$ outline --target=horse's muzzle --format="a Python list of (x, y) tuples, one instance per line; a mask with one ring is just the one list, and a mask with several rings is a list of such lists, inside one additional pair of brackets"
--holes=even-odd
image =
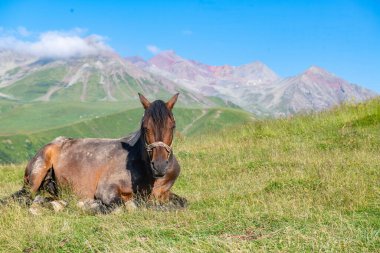
[(154, 178), (159, 178), (163, 177), (166, 173), (168, 166), (168, 161), (166, 160), (159, 160), (157, 161), (151, 161), (151, 165), (152, 173)]

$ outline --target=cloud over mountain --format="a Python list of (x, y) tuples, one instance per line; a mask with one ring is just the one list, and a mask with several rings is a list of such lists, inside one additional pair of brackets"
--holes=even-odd
[(78, 31), (69, 32), (49, 31), (40, 34), (35, 40), (29, 40), (17, 38), (16, 36), (7, 34), (0, 35), (0, 49), (12, 50), (33, 55), (38, 57), (47, 58), (61, 58), (80, 57), (94, 55), (98, 55), (107, 52), (113, 51), (113, 49), (105, 43), (105, 38), (98, 35), (92, 35), (85, 37), (81, 36)]

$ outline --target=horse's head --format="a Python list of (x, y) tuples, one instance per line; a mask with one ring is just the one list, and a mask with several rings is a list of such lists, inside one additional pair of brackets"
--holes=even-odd
[(142, 137), (145, 141), (145, 147), (148, 153), (153, 176), (157, 178), (164, 176), (166, 173), (172, 153), (171, 145), (172, 144), (175, 126), (175, 120), (172, 113), (172, 109), (177, 100), (179, 93), (177, 93), (166, 103), (161, 100), (157, 100), (151, 103), (143, 95), (139, 94), (140, 100), (145, 110), (142, 122), (141, 129)]

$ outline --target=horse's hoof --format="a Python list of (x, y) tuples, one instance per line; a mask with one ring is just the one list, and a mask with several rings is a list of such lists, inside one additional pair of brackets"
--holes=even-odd
[(170, 199), (170, 203), (175, 206), (182, 208), (186, 208), (188, 206), (188, 202), (186, 198), (178, 196), (179, 195), (173, 194), (172, 194)]
[(125, 202), (124, 205), (127, 211), (133, 211), (137, 209), (137, 207), (136, 203), (132, 200)]
[(38, 195), (34, 198), (33, 203), (38, 204), (42, 204), (47, 201), (45, 199), (43, 196), (39, 195)]
[(77, 207), (81, 208), (81, 209), (86, 211), (87, 210), (91, 208), (92, 208), (98, 204), (94, 201), (96, 200), (86, 199), (86, 200), (80, 201), (77, 202)]
[(84, 209), (85, 207), (85, 201), (78, 201), (77, 203), (77, 207), (81, 209)]
[(111, 213), (114, 214), (118, 215), (119, 214), (123, 213), (123, 211), (124, 211), (122, 206), (117, 206), (119, 207), (114, 208)]
[(188, 206), (188, 202), (186, 198), (179, 197), (181, 198), (179, 199), (178, 200), (175, 204), (178, 206), (183, 207), (181, 208), (186, 208)]
[(64, 200), (60, 200), (58, 201), (51, 201), (50, 203), (52, 207), (55, 212), (59, 212), (63, 210), (67, 205), (67, 202), (63, 201)]
[(88, 212), (95, 214), (100, 213), (108, 213), (109, 211), (106, 206), (102, 204), (102, 202), (97, 200), (93, 200), (89, 199), (90, 200), (80, 201), (77, 204), (77, 206), (83, 210), (83, 211)]

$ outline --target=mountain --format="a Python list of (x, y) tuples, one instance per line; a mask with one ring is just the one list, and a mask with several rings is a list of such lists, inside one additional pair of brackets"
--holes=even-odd
[(313, 66), (297, 76), (282, 78), (262, 62), (258, 61), (239, 66), (213, 66), (181, 57), (173, 51), (164, 51), (156, 55), (147, 61), (140, 57), (131, 57), (123, 58), (112, 51), (105, 51), (93, 56), (65, 58), (41, 58), (8, 50), (0, 50), (0, 100), (11, 100), (23, 102), (34, 102), (38, 101), (49, 102), (90, 102), (105, 101), (114, 102), (121, 101), (126, 102), (130, 105), (137, 103), (137, 93), (142, 92), (152, 99), (159, 97), (165, 99), (177, 92), (181, 93), (180, 103), (186, 106), (217, 106), (240, 107), (260, 117), (274, 117), (291, 115), (299, 112), (318, 111), (326, 109), (344, 102), (359, 102), (377, 95), (373, 92), (348, 82), (321, 68)]
[(191, 90), (203, 93), (201, 94), (223, 97), (227, 95), (227, 97), (240, 97), (240, 94), (236, 94), (236, 88), (248, 87), (256, 85), (274, 82), (280, 78), (277, 75), (263, 63), (257, 62), (236, 67), (227, 65), (221, 66), (211, 66), (191, 60), (187, 60), (179, 56), (173, 51), (165, 51), (153, 57), (144, 65), (139, 62), (139, 66), (143, 66), (148, 72), (164, 76), (169, 79), (182, 85)]
[(185, 105), (198, 104), (209, 106), (216, 105), (213, 101), (199, 93), (189, 91), (170, 80), (162, 76), (152, 74), (133, 64), (114, 53), (109, 52), (94, 56), (58, 59), (36, 58), (10, 51), (0, 51), (0, 99), (16, 100), (24, 102), (39, 101), (79, 101), (83, 102), (100, 101), (137, 101), (137, 93), (141, 92), (152, 98), (162, 97), (165, 98), (177, 92), (181, 92), (181, 103)]
[(216, 96), (233, 103), (259, 116), (285, 116), (301, 112), (318, 111), (346, 102), (360, 102), (378, 95), (369, 90), (348, 82), (321, 68), (314, 66), (297, 76), (281, 78), (267, 66), (259, 61), (239, 66), (212, 66), (182, 58), (173, 51), (163, 51), (147, 61), (140, 59), (130, 62), (155, 75), (159, 75), (171, 80), (181, 86), (185, 87), (189, 90), (211, 96)]
[(375, 96), (374, 92), (349, 82), (319, 67), (313, 66), (302, 73), (296, 76), (282, 79), (272, 84), (265, 95), (261, 97), (256, 103), (266, 105), (265, 109), (276, 116), (289, 115), (305, 111), (318, 111), (335, 106), (344, 102), (360, 102)]

